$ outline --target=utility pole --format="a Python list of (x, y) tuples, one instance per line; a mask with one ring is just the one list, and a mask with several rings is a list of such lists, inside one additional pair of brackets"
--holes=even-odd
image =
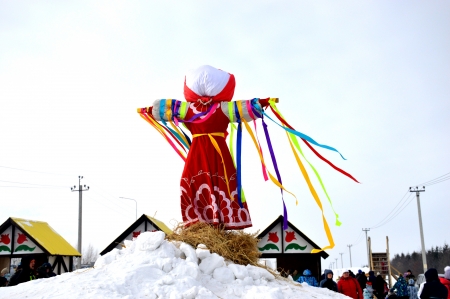
[[(81, 184), (81, 179), (83, 179), (83, 176), (79, 176), (79, 182), (78, 189), (76, 189), (76, 186), (71, 187), (71, 191), (73, 192), (78, 191), (79, 193), (79, 207), (78, 228), (78, 250), (81, 255), (82, 253), (82, 193), (83, 191), (87, 191), (89, 190), (89, 186), (84, 185), (83, 187)], [(78, 260), (77, 265), (79, 270), (81, 267), (81, 256)]]
[(352, 267), (351, 253), (351, 249), (352, 245), (351, 244), (346, 246), (350, 247), (349, 248), (350, 262), (350, 267)]
[(371, 230), (368, 228), (364, 228), (361, 230), (365, 231), (366, 237), (366, 246), (367, 250), (368, 266), (370, 270), (370, 261), (369, 248), (368, 243), (367, 232)]
[(344, 268), (343, 265), (342, 255), (345, 253), (339, 253), (341, 256), (341, 266), (342, 270)]
[(423, 189), (420, 189), (416, 186), (414, 191), (413, 187), (410, 187), (410, 192), (415, 192), (416, 194), (417, 204), (418, 208), (419, 224), (421, 240), (422, 254), (423, 266), (423, 268), (424, 274), (427, 270), (426, 252), (425, 250), (424, 237), (423, 232), (422, 221), (420, 203), (420, 192), (425, 192), (425, 186), (423, 186)]
[(336, 262), (335, 266), (336, 264), (336, 268), (334, 269), (337, 269), (337, 264), (338, 266), (337, 262), (338, 258), (335, 258)]

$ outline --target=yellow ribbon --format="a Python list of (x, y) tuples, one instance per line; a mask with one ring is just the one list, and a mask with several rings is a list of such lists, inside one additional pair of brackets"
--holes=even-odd
[(315, 189), (314, 188), (310, 180), (306, 170), (299, 157), (295, 150), (291, 140), (290, 136), (287, 131), (286, 134), (288, 138), (289, 142), (289, 143), (294, 154), (295, 158), (305, 180), (306, 181), (310, 191), (320, 209), (322, 213), (322, 216), (324, 228), (329, 242), (329, 245), (319, 250), (320, 249), (314, 249), (310, 252), (312, 253), (317, 253), (327, 249), (331, 249), (335, 246), (333, 238), (328, 224), (324, 215), (323, 207)]
[(141, 114), (140, 109), (138, 109), (138, 112), (140, 116), (156, 129), (156, 131), (162, 135), (169, 143), (185, 162), (186, 158), (183, 153), (182, 153), (170, 139), (166, 134), (165, 131), (161, 125), (156, 121), (155, 121), (151, 115), (152, 114), (142, 113)]
[(168, 121), (171, 126), (179, 135), (185, 143), (185, 145), (186, 145), (189, 150), (190, 148), (189, 143), (186, 138), (184, 134), (179, 130), (177, 126), (174, 125), (172, 121)]
[(223, 156), (221, 152), (220, 148), (216, 141), (212, 136), (226, 137), (224, 133), (216, 132), (218, 133), (209, 133), (193, 134), (192, 137), (194, 138), (207, 135), (209, 138), (211, 142), (220, 156), (222, 161), (225, 179), (229, 196), (231, 200), (235, 200), (234, 199), (231, 194), (229, 184), (226, 168), (224, 161)]

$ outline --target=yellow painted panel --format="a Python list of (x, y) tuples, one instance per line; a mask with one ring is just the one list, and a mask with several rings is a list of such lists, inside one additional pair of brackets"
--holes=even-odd
[(42, 221), (37, 221), (11, 217), (12, 221), (19, 227), (33, 238), (36, 242), (40, 246), (44, 248), (52, 255), (77, 256), (81, 256), (81, 254), (60, 235), (47, 223)]
[(156, 219), (147, 215), (146, 216), (147, 218), (155, 224), (167, 235), (172, 234), (172, 230), (167, 227), (163, 222)]

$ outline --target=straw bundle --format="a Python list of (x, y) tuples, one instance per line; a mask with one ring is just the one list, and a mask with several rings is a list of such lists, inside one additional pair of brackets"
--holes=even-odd
[(200, 244), (204, 244), (211, 253), (216, 253), (227, 259), (232, 261), (237, 264), (246, 265), (250, 264), (256, 266), (260, 266), (257, 262), (261, 254), (257, 246), (259, 240), (256, 237), (257, 233), (252, 234), (246, 233), (241, 230), (231, 231), (233, 230), (225, 230), (221, 227), (217, 227), (201, 222), (186, 227), (182, 224), (180, 224), (175, 228), (173, 233), (166, 236), (166, 239), (170, 241), (181, 241), (191, 245), (195, 248)]

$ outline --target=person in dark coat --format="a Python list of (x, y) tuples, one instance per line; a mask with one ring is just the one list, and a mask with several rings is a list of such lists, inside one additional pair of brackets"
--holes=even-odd
[(358, 282), (359, 283), (362, 290), (366, 288), (367, 278), (365, 274), (366, 273), (361, 270), (358, 270), (358, 275), (357, 273), (356, 278)]
[(327, 279), (326, 278), (325, 272), (331, 269), (325, 269), (321, 276), (320, 277), (320, 281), (325, 280), (323, 279)]
[(52, 271), (52, 267), (50, 263), (47, 262), (43, 264), (38, 268), (37, 278), (39, 279), (42, 278), (47, 278), (52, 277), (57, 275)]
[(377, 299), (384, 299), (388, 292), (386, 291), (387, 289), (387, 284), (380, 274), (376, 276), (375, 284), (373, 285), (374, 291), (374, 295), (375, 295)]
[(49, 277), (53, 277), (57, 275), (58, 274), (54, 273), (53, 269), (50, 263), (46, 262), (48, 263), (45, 263), (46, 267), (48, 270), (48, 275)]
[(437, 270), (434, 268), (429, 268), (425, 273), (426, 282), (424, 285), (422, 292), (420, 296), (421, 299), (426, 299), (435, 298), (446, 299), (448, 296), (448, 291), (446, 287), (440, 282)]
[(21, 283), (36, 279), (35, 272), (34, 273), (35, 263), (35, 258), (31, 256), (26, 256), (21, 259), (21, 265), (22, 269), (17, 271), (11, 278), (8, 286), (12, 286), (17, 285)]
[(369, 271), (369, 275), (368, 280), (369, 281), (373, 284), (372, 285), (374, 284), (376, 280), (376, 276), (374, 275), (374, 271)]
[(350, 270), (348, 270), (349, 276), (353, 278), (356, 278), (356, 275)]
[(337, 283), (333, 280), (333, 274), (332, 270), (328, 269), (326, 269), (324, 273), (325, 274), (325, 278), (324, 279), (320, 281), (319, 287), (324, 288), (328, 288), (328, 289), (336, 292), (338, 291), (337, 287)]
[(412, 274), (411, 270), (408, 269), (406, 272), (406, 274), (405, 278), (408, 282), (410, 280), (408, 279), (412, 279), (416, 280), (414, 275)]

